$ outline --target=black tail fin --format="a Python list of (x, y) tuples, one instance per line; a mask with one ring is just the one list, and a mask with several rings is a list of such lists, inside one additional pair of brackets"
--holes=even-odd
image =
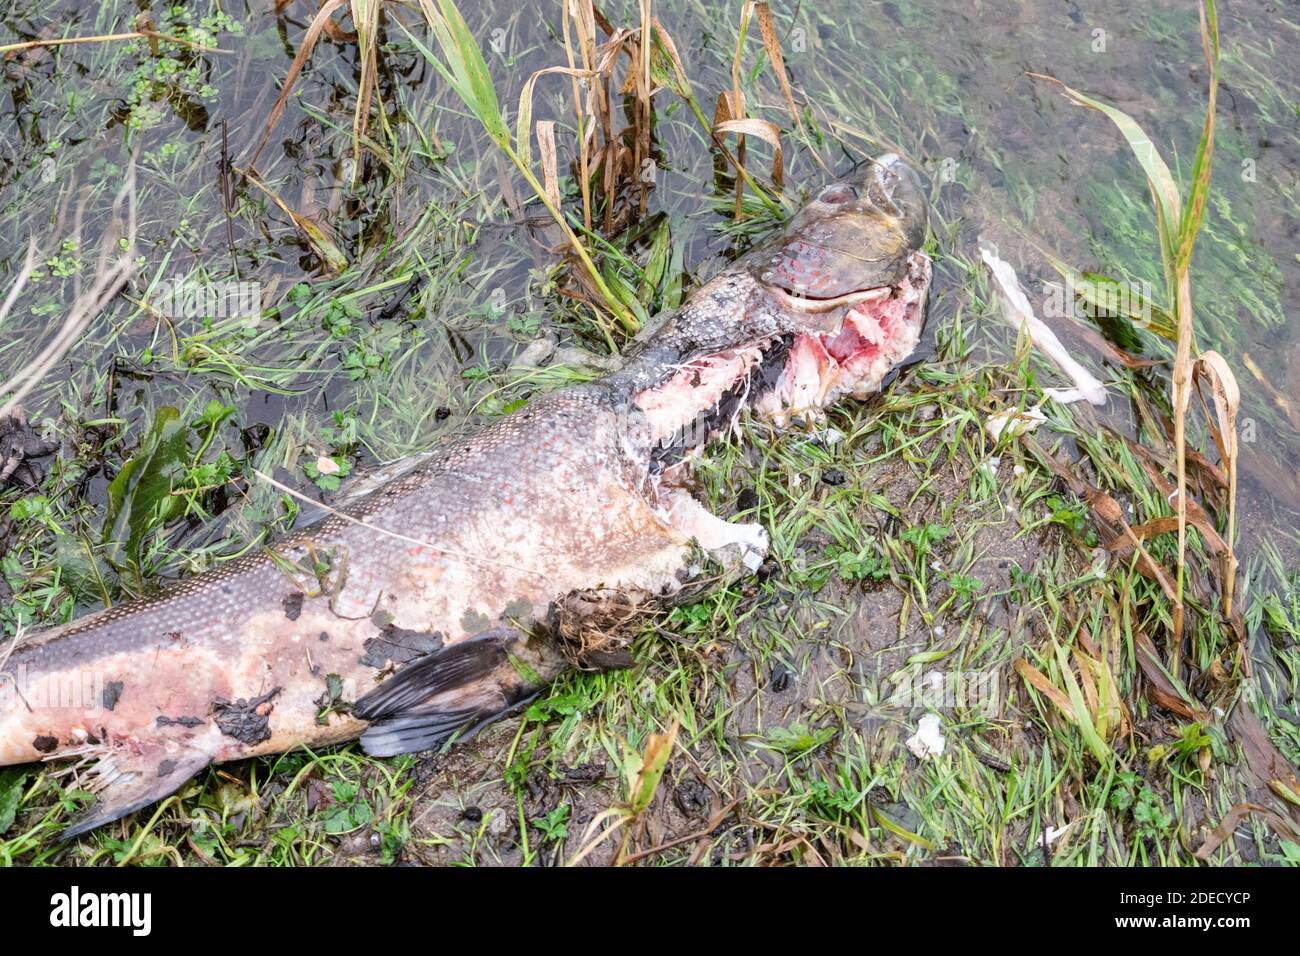
[(360, 738), (363, 748), (369, 756), (388, 757), (437, 749), (457, 734), (462, 739), (470, 736), (481, 727), (508, 712), (509, 706), (503, 705), (495, 711), (472, 709), (442, 711), (414, 712), (397, 717), (382, 719), (371, 724)]
[(360, 739), (363, 747), (371, 756), (390, 756), (437, 748), (459, 731), (467, 735), (507, 713), (539, 692), (565, 665), (564, 657), (544, 643), (510, 627), (501, 627), (453, 644), (413, 662), (355, 702), (354, 715), (371, 723)]

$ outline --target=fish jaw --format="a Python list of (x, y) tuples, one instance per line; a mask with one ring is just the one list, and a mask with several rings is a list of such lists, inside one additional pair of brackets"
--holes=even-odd
[(910, 258), (908, 275), (890, 295), (863, 302), (846, 311), (838, 326), (826, 332), (809, 331), (797, 335), (790, 350), (790, 358), (772, 393), (757, 407), (763, 415), (781, 426), (795, 416), (818, 412), (844, 397), (863, 399), (880, 390), (889, 373), (912, 354), (920, 340), (932, 271), (931, 261), (919, 251)]
[[(671, 366), (655, 383), (632, 392), (632, 404), (645, 415), (656, 474), (678, 474), (680, 462), (692, 458), (709, 441), (736, 430), (741, 412), (747, 409), (781, 427), (797, 416), (819, 415), (823, 409), (847, 397), (862, 399), (879, 390), (889, 374), (912, 354), (920, 341), (933, 268), (928, 255), (918, 250), (908, 256), (906, 273), (896, 286), (867, 295), (845, 294), (830, 309), (791, 316), (779, 315), (764, 326), (770, 334), (714, 351), (700, 352)], [(765, 291), (755, 288), (751, 309), (771, 315), (789, 296), (781, 290)]]
[(899, 156), (887, 153), (852, 177), (829, 184), (796, 214), (781, 234), (708, 282), (646, 342), (637, 343), (618, 379), (627, 385), (633, 404), (645, 414), (654, 451), (652, 471), (673, 474), (709, 440), (735, 430), (741, 412), (749, 408), (780, 426), (797, 416), (814, 416), (843, 397), (865, 398), (878, 389), (919, 344), (932, 274), (931, 261), (922, 249), (928, 229), (928, 209), (918, 176)]

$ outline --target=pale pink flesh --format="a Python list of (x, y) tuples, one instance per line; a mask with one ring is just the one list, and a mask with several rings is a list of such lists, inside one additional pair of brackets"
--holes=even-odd
[(917, 265), (920, 282), (916, 285), (906, 278), (893, 296), (862, 301), (847, 313), (839, 329), (831, 334), (812, 332), (799, 335), (791, 347), (789, 359), (775, 389), (756, 405), (759, 411), (780, 421), (789, 415), (819, 409), (845, 394), (862, 397), (877, 389), (887, 373), (914, 349), (919, 337), (921, 306), (928, 283), (929, 274), (927, 262)]
[(653, 440), (657, 441), (672, 436), (695, 419), (700, 412), (711, 407), (761, 359), (761, 350), (756, 347), (729, 350), (695, 359), (684, 365), (664, 385), (638, 393), (634, 400), (650, 422)]

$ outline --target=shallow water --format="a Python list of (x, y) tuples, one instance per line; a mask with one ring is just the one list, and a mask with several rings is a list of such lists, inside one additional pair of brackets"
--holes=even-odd
[[(324, 429), (354, 427), (368, 460), (410, 453), (474, 412), (499, 410), (504, 401), (488, 376), (552, 319), (559, 300), (542, 289), (555, 258), (521, 228), (502, 199), (503, 164), (478, 127), (391, 23), (379, 90), (402, 150), (387, 169), (371, 157), (358, 186), (348, 184), (356, 47), (323, 37), (256, 167), (288, 207), (328, 229), (351, 264), (345, 285), (322, 278), (321, 262), (281, 209), (252, 187), (242, 186), (228, 217), (218, 174), (224, 142), (235, 165), (246, 163), (306, 25), (306, 6), (249, 2), (212, 27), (219, 52), (178, 56), (162, 69), (143, 43), (98, 44), (22, 52), (4, 62), (5, 103), (0, 110), (0, 274), (12, 281), (33, 238), (47, 264), (1, 332), (0, 368), (10, 372), (32, 357), (89, 274), (94, 249), (133, 148), (137, 148), (140, 274), (26, 402), (36, 416), (109, 420), (119, 437), (136, 433), (162, 404), (201, 404), (215, 397), (238, 407), (222, 439), (257, 428), (288, 429), (318, 442)], [(1194, 4), (1181, 0), (1145, 4), (944, 0), (861, 2), (826, 1), (776, 9), (795, 94), (826, 137), (819, 155), (837, 172), (890, 144), (914, 158), (930, 179), (942, 252), (975, 261), (979, 237), (996, 243), (1043, 306), (1048, 250), (1075, 266), (1148, 282), (1160, 278), (1149, 203), (1138, 168), (1110, 123), (1024, 74), (1048, 72), (1133, 114), (1185, 181), (1199, 133), (1206, 81)], [(1300, 17), (1284, 4), (1242, 0), (1221, 10), (1224, 56), (1213, 200), (1194, 262), (1200, 343), (1227, 355), (1246, 394), (1242, 535), (1278, 538), (1291, 556), (1300, 496), (1300, 338), (1287, 320), (1300, 289), (1298, 230)], [(668, 213), (675, 248), (698, 279), (745, 243), (731, 232), (704, 138), (691, 113), (666, 90), (656, 97), (655, 175), (649, 211)], [(522, 11), (467, 9), (507, 105), (533, 71), (563, 59), (555, 4)], [(264, 304), (282, 311), (256, 324), (195, 318), (161, 324), (137, 304), (160, 281), (191, 275), (259, 282)], [(729, 81), (737, 11), (713, 5), (671, 1), (656, 6), (706, 107)], [(127, 30), (137, 14), (136, 4), (50, 6), (18, 0), (0, 12), (3, 41)], [(743, 78), (752, 113), (789, 125), (782, 96), (762, 61), (756, 27), (751, 29)], [(787, 144), (787, 193), (795, 200), (827, 178), (806, 144)], [(967, 273), (945, 264), (931, 326), (962, 309), (987, 312), (959, 286)], [(568, 149), (566, 80), (553, 76), (541, 83), (534, 116), (561, 120), (561, 150)], [(981, 314), (978, 338), (996, 356), (1012, 343), (1003, 326)], [(1117, 398), (1101, 419), (1124, 427), (1133, 414)], [(355, 306), (342, 335), (330, 299)], [(149, 78), (167, 80), (171, 93), (159, 100), (146, 87)], [(611, 20), (631, 24), (636, 11), (610, 6)], [(351, 426), (330, 420), (338, 407), (356, 411)], [(756, 169), (766, 164), (767, 147), (750, 142)], [(165, 33), (164, 6), (150, 14)]]

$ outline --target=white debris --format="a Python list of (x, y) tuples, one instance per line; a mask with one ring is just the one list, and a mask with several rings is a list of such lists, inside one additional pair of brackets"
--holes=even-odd
[(828, 426), (818, 430), (813, 433), (812, 437), (814, 441), (823, 446), (828, 448), (832, 447), (845, 439), (845, 434), (838, 429), (832, 426)]
[(992, 248), (981, 243), (981, 256), (1002, 296), (1007, 320), (1012, 326), (1028, 335), (1035, 346), (1048, 356), (1075, 385), (1073, 390), (1051, 389), (1051, 397), (1064, 403), (1082, 398), (1095, 405), (1104, 405), (1108, 399), (1104, 385), (1070, 355), (1052, 330), (1035, 315), (1013, 268), (998, 256)]
[(940, 728), (940, 718), (932, 713), (926, 713), (919, 722), (917, 733), (906, 741), (906, 746), (919, 760), (943, 754), (946, 742)]
[(1042, 389), (1046, 397), (1063, 405), (1070, 404), (1077, 401), (1087, 399), (1087, 395), (1080, 389), (1076, 388), (1057, 388), (1050, 387)]
[(1054, 842), (1067, 832), (1073, 825), (1073, 821), (1059, 828), (1048, 824), (1045, 832), (1040, 836), (1039, 841), (1040, 845), (1047, 846)]
[(340, 467), (336, 461), (331, 457), (322, 455), (317, 459), (316, 468), (321, 475), (332, 475), (336, 474), (340, 471)]
[(1016, 437), (1033, 431), (1042, 423), (1046, 421), (1046, 416), (1042, 413), (1040, 405), (1036, 404), (1022, 411), (1015, 409), (1008, 409), (990, 416), (985, 424), (987, 432), (995, 442), (1001, 439), (1004, 432)]

